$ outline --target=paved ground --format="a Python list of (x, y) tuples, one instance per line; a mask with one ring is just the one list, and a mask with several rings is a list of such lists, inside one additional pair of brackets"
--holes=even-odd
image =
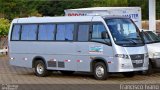
[(93, 80), (95, 79), (90, 75), (83, 73), (84, 74), (80, 73), (74, 74), (70, 76), (59, 74), (61, 73), (53, 72), (54, 73), (50, 76), (46, 77), (39, 77), (35, 76), (33, 70), (31, 69), (16, 67), (10, 66), (7, 57), (0, 57), (0, 84), (160, 84), (160, 72), (158, 72), (150, 76), (138, 75), (132, 78), (127, 78), (121, 75), (122, 74), (111, 75), (109, 79), (104, 81)]

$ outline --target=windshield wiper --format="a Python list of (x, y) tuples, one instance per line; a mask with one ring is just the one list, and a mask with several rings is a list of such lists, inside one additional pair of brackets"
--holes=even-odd
[[(140, 38), (126, 38), (133, 41), (137, 44), (143, 43), (142, 39)], [(137, 41), (134, 41), (135, 40)]]
[(125, 38), (122, 40), (126, 40), (134, 44), (137, 44), (134, 40)]
[(141, 40), (141, 38), (129, 38), (127, 39), (137, 40)]

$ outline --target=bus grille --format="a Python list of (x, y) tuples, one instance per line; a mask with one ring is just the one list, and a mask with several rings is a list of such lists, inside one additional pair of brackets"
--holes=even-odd
[(130, 55), (132, 62), (134, 68), (142, 67), (144, 62), (144, 54), (133, 54), (135, 55)]

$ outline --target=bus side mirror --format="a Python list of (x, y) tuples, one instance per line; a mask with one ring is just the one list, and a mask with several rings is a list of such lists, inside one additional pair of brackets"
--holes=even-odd
[(108, 33), (106, 32), (108, 31), (103, 31), (101, 34), (102, 39), (108, 39), (109, 37)]

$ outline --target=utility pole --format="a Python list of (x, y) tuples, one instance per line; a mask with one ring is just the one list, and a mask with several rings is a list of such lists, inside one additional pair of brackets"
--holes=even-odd
[(149, 2), (149, 30), (157, 32), (156, 31), (156, 0), (148, 0)]

